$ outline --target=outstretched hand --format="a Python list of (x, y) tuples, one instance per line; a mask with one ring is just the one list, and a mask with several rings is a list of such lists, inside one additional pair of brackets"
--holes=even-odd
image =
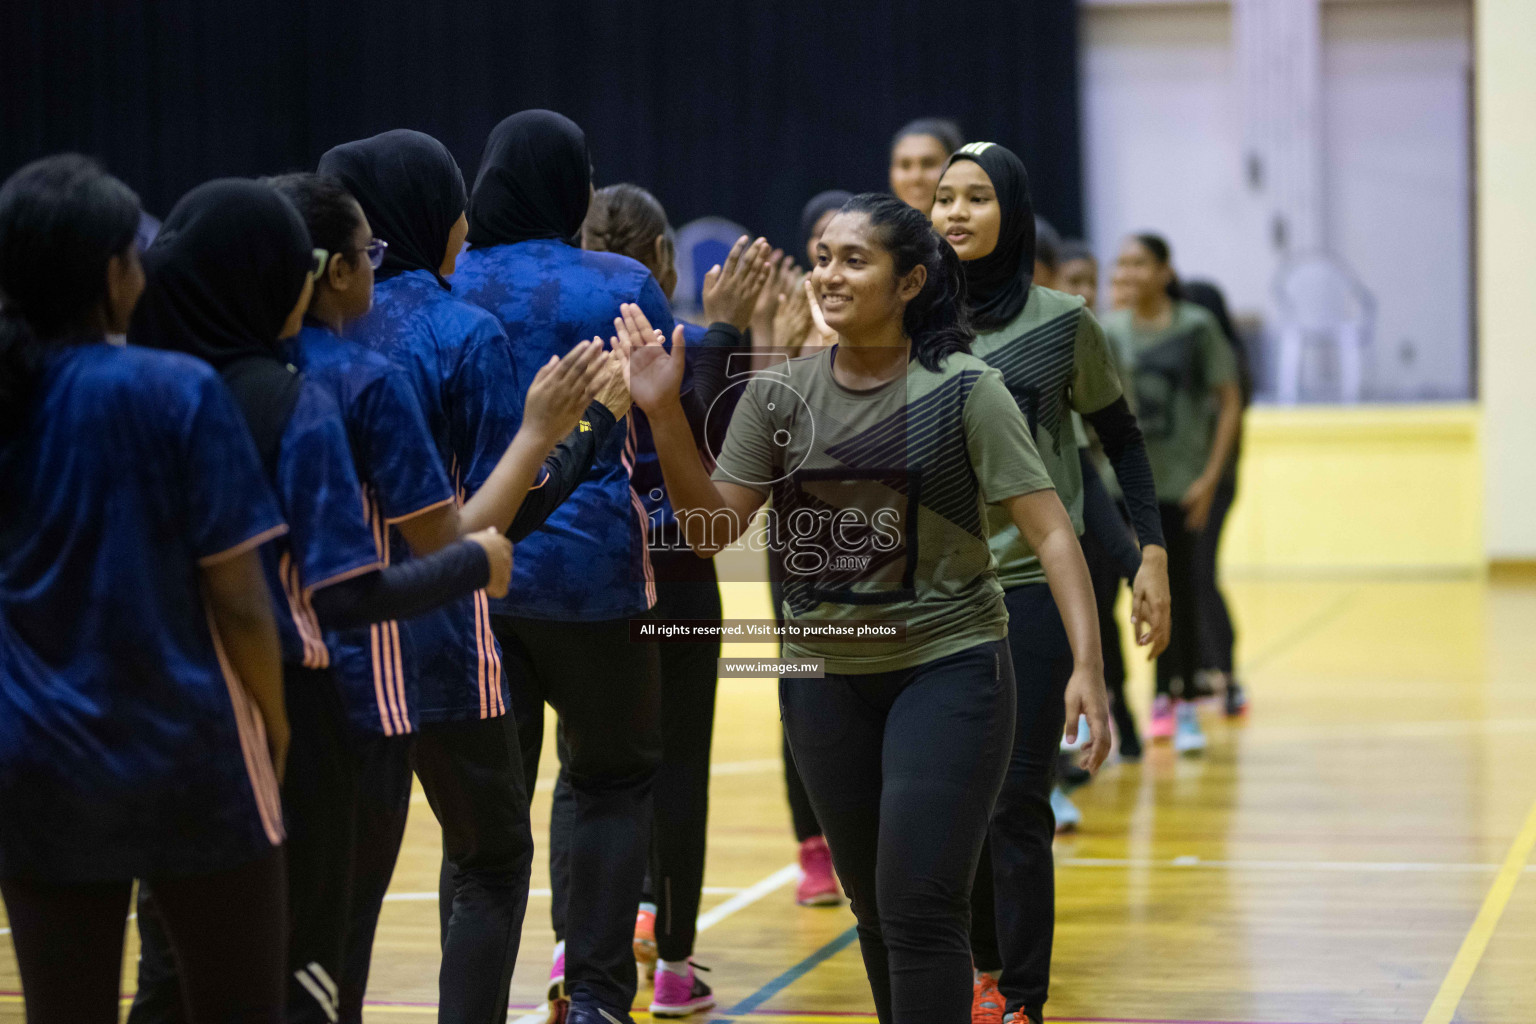
[(803, 345), (810, 348), (825, 347), (834, 344), (837, 340), (837, 332), (829, 327), (824, 318), (810, 275), (803, 278), (803, 288), (808, 301), (813, 324), (813, 329)]
[(621, 316), (614, 320), (617, 345), (628, 353), (628, 379), (630, 392), (635, 402), (649, 415), (653, 416), (678, 403), (683, 375), (685, 342), (683, 325), (677, 325), (673, 335), (671, 351), (667, 351), (662, 334), (654, 329), (638, 304), (626, 303), (621, 306)]
[(706, 320), (711, 323), (727, 322), (743, 332), (749, 327), (764, 287), (773, 275), (774, 263), (769, 258), (769, 243), (761, 237), (749, 245), (748, 236), (743, 235), (735, 243), (723, 264), (711, 268), (705, 275), (702, 291), (702, 305)]
[(525, 402), (523, 428), (532, 431), (537, 438), (551, 447), (576, 427), (581, 415), (591, 400), (607, 364), (607, 358), (600, 339), (580, 342), (561, 358), (554, 357), (538, 370), (529, 388)]

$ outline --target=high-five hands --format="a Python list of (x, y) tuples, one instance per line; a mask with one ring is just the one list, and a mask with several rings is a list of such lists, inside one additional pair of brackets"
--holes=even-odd
[(683, 325), (678, 324), (674, 332), (671, 349), (668, 353), (662, 333), (654, 329), (638, 304), (626, 303), (621, 306), (621, 316), (614, 320), (616, 334), (614, 344), (616, 349), (627, 353), (629, 390), (635, 402), (649, 415), (655, 415), (678, 402), (683, 375), (685, 342)]
[(748, 236), (743, 235), (735, 243), (723, 264), (715, 266), (706, 273), (702, 290), (702, 304), (705, 318), (709, 323), (727, 322), (743, 332), (749, 327), (765, 286), (774, 275), (775, 263), (769, 257), (769, 243), (762, 237), (749, 244)]
[(535, 438), (551, 447), (573, 430), (603, 379), (610, 362), (600, 339), (580, 342), (562, 357), (553, 357), (537, 371), (527, 393), (522, 429), (532, 431)]

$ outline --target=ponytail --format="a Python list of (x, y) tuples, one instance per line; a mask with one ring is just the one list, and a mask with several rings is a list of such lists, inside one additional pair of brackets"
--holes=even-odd
[(0, 436), (14, 434), (25, 424), (45, 348), (63, 339), (88, 332), (106, 297), (107, 265), (112, 258), (124, 254), (134, 242), (141, 212), (135, 194), (88, 158), (71, 153), (40, 159), (21, 168), (0, 186)]
[(866, 193), (853, 197), (838, 212), (866, 214), (884, 247), (891, 253), (898, 277), (904, 276), (921, 263), (928, 273), (922, 290), (906, 306), (902, 327), (912, 343), (912, 358), (931, 371), (939, 371), (945, 358), (954, 352), (969, 353), (974, 334), (966, 309), (965, 278), (960, 259), (952, 247), (935, 232), (924, 214), (888, 194)]

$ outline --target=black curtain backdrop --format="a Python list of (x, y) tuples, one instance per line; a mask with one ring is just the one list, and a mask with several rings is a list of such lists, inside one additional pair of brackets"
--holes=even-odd
[(465, 0), (375, 0), (367, 5), (324, 0), (5, 0), (0, 5), (0, 175), (51, 151), (75, 150), (95, 155), (139, 192), (148, 211), (162, 217), (180, 195), (206, 178), (308, 169), (333, 144), (400, 127), (420, 129), (444, 141), (472, 182), (486, 133), (499, 119), (522, 108), (549, 107), (574, 118), (589, 134), (599, 185), (629, 180), (654, 190), (675, 225), (709, 213), (731, 218), (781, 244), (793, 246), (801, 203), (821, 189), (885, 190), (889, 137), (905, 120), (926, 115), (954, 117), (970, 139), (990, 139), (1014, 147), (1029, 167), (1037, 208), (1065, 234), (1079, 234), (1082, 222), (1076, 0), (891, 0), (879, 3), (605, 0), (526, 3)]

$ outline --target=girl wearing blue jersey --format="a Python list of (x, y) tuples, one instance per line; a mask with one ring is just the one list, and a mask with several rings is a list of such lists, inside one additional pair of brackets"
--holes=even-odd
[[(303, 172), (269, 181), (302, 213), (314, 244), (330, 253), (327, 272), (319, 277), (305, 323), (292, 345), (293, 362), (310, 379), (334, 395), (342, 412), (380, 558), (390, 561), (390, 534), (399, 531), (415, 557), (430, 553), (483, 521), (504, 532), (511, 524), (551, 448), (565, 434), (575, 429), (601, 375), (611, 368), (600, 343), (585, 342), (561, 360), (542, 367), (529, 390), (523, 422), (491, 476), (463, 508), (459, 508), (406, 373), (383, 356), (340, 336), (349, 325), (370, 311), (375, 260), (382, 263), (386, 242), (375, 238), (358, 203), (335, 177)], [(374, 696), (378, 680), (398, 671), (408, 692), (412, 718), (419, 705), (417, 651), (397, 622), (332, 635), (338, 680), (359, 712), (352, 723), (366, 745), (362, 763), (371, 776), (362, 782), (357, 821), (361, 875), (354, 870), (354, 883), (388, 886), (388, 876), (367, 877), (375, 864), (393, 863), (402, 832), (391, 820), (393, 782), (405, 750), (372, 750), (372, 746), (398, 746)], [(496, 936), (496, 954), (514, 961), (520, 929)], [(438, 779), (430, 770), (424, 773), (424, 788), (435, 810), (445, 806)], [(472, 992), (449, 994), (449, 1007)], [(489, 986), (504, 1005), (506, 992)]]
[[(556, 708), (570, 751), (570, 778), (577, 796), (566, 945), (551, 977), (569, 991), (571, 1022), (626, 1021), (636, 989), (631, 930), (646, 868), (651, 783), (662, 754), (656, 644), (631, 641), (630, 619), (647, 614), (657, 598), (648, 549), (647, 512), (629, 477), (636, 450), (632, 421), (599, 449), (589, 474), (540, 529), (519, 542), (510, 599), (492, 608), (492, 623), (505, 659), (526, 777), (536, 774), (545, 702)], [(585, 137), (575, 124), (553, 112), (533, 110), (511, 116), (492, 129), (467, 209), (471, 249), (460, 258), (452, 282), (455, 294), (490, 312), (507, 332), (521, 392), (538, 366), (592, 336), (606, 333), (621, 302), (639, 301), (654, 322), (670, 330), (673, 322), (665, 295), (645, 267), (625, 256), (579, 250), (574, 244), (591, 200), (591, 161)]]
[[(853, 198), (824, 230), (811, 280), (834, 344), (747, 383), (711, 475), (697, 456), (678, 398), (684, 338), (675, 334), (670, 354), (654, 340), (633, 350), (631, 390), (651, 421), (670, 498), (693, 550), (707, 557), (733, 541), (770, 494), (787, 527), (785, 617), (813, 633), (785, 644), (788, 656), (821, 661), (826, 677), (781, 679), (781, 708), (793, 753), (856, 915), (865, 963), (880, 1021), (962, 1024), (971, 1020), (972, 971), (967, 929), (969, 888), (1012, 748), (1015, 688), (1006, 638), (1008, 614), (988, 546), (987, 506), (1001, 507), (1041, 557), (1076, 660), (1067, 710), (1091, 714), (1096, 735), (1106, 719), (1092, 591), (1076, 537), (1021, 414), (997, 371), (971, 355), (960, 261), (918, 211), (889, 196), (864, 195)], [(875, 620), (903, 622), (905, 635), (859, 643), (840, 636)], [(626, 303), (621, 329), (634, 342), (653, 334), (639, 307)]]
[(110, 346), (104, 336), (123, 333), (144, 283), (133, 239), (140, 215), (136, 196), (88, 160), (71, 154), (24, 166), (0, 188), (0, 479), (0, 727), (0, 878), (30, 1022), (116, 1022), (125, 919), (134, 878), (150, 880), (161, 895), (165, 927), (184, 972), (185, 1007), (193, 1021), (279, 1022), (283, 1010), (285, 898), (277, 781), (288, 744), (278, 641), (256, 548), (285, 529), (238, 410), (212, 370), (184, 356)]
[[(338, 827), (355, 801), (358, 771), (326, 631), (414, 615), (487, 585), (504, 591), (511, 561), (505, 538), (489, 530), (426, 559), (385, 567), (367, 523), (343, 421), (335, 401), (322, 387), (297, 375), (283, 358), (283, 340), (295, 336), (327, 255), (315, 252), (302, 219), (289, 202), (268, 185), (228, 178), (199, 186), (178, 202), (145, 258), (148, 282), (129, 332), (130, 343), (187, 351), (214, 365), (231, 385), (257, 443), (290, 530), (283, 542), (264, 552), (264, 566), (283, 648), (285, 699), (293, 735), (290, 771), (283, 795), (289, 835), (290, 1020), (332, 1020), (347, 911), (347, 877), (355, 838), (350, 827)], [(141, 890), (141, 931), (145, 939), (135, 1020), (175, 1019), (175, 967), (156, 931), (155, 903)], [(380, 679), (380, 706), (402, 730), (408, 723), (398, 676)]]
[[(461, 507), (443, 506), (400, 523), (390, 531), (392, 557), (403, 558), (441, 543), (474, 522), (494, 522), (515, 542), (533, 531), (575, 489), (629, 405), (621, 374), (601, 390), (576, 428), (547, 457), (532, 491), (508, 494), (504, 482), (539, 417), (537, 387), (530, 387), (528, 407), (523, 409), (509, 342), (495, 316), (454, 296), (447, 282), (464, 242), (466, 193), (459, 168), (442, 143), (419, 132), (396, 130), (336, 147), (321, 158), (320, 170), (339, 179), (359, 202), (374, 235), (388, 244), (375, 286), (373, 311), (347, 328), (347, 337), (401, 367), (412, 387)], [(440, 902), (443, 960), (439, 980), (442, 1021), (503, 1019), (523, 918), (532, 852), (527, 794), (514, 722), (508, 716), (499, 645), (489, 629), (489, 604), (481, 593), (410, 623), (421, 723), (412, 752), (416, 772), (444, 831)], [(355, 880), (346, 974), (340, 983), (342, 1021), (359, 1021), (374, 930), (405, 823), (410, 791), (410, 766), (396, 759), (372, 775), (381, 788), (367, 803), (382, 809), (368, 829), (381, 839), (368, 847)]]
[[(682, 1016), (714, 1007), (713, 995), (691, 964), (705, 867), (710, 757), (720, 645), (715, 641), (660, 644), (662, 756), (653, 791), (652, 834), (646, 892), (636, 917), (635, 958), (654, 973), (656, 983), (650, 1010), (654, 1016)], [(691, 347), (683, 397), (689, 422), (704, 448), (709, 424), (722, 434), (730, 411), (716, 404), (727, 384), (730, 357), (738, 350), (759, 296), (769, 279), (768, 243), (741, 237), (723, 262), (705, 274), (702, 293), (705, 327), (683, 325)], [(661, 619), (720, 622), (722, 611), (714, 562), (696, 557), (682, 538), (668, 500), (647, 420), (635, 414), (637, 441), (632, 481), (648, 513), (650, 558), (658, 589), (654, 614)], [(636, 184), (622, 183), (597, 190), (582, 227), (582, 248), (630, 256), (649, 270), (670, 301), (677, 280), (666, 212), (654, 196)], [(570, 823), (576, 807), (569, 772), (563, 768), (557, 781), (551, 823), (552, 914), (557, 941), (565, 936), (565, 897), (569, 882)]]

